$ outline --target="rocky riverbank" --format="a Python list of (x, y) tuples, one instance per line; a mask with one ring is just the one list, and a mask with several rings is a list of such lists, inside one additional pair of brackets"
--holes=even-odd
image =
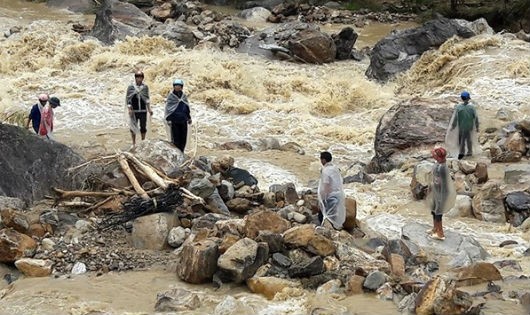
[[(400, 310), (426, 314), (480, 314), (483, 297), (495, 294), (497, 299), (505, 299), (498, 288), (490, 285), (480, 294), (474, 296), (457, 288), (503, 280), (501, 270), (522, 270), (516, 261), (502, 259), (496, 260), (472, 237), (448, 230), (444, 243), (429, 239), (424, 231), (429, 226), (410, 221), (401, 222), (400, 233), (388, 235), (373, 225), (375, 217), (362, 222), (356, 219), (357, 202), (353, 199), (347, 200), (347, 220), (343, 231), (316, 226), (316, 195), (313, 189), (301, 191), (291, 184), (271, 186), (268, 191), (258, 191), (255, 178), (246, 171), (233, 167), (234, 159), (228, 156), (214, 160), (199, 157), (189, 166), (177, 168), (173, 161), (182, 161), (182, 153), (161, 142), (143, 142), (136, 152), (169, 178), (177, 176), (184, 187), (204, 201), (189, 198), (169, 212), (146, 215), (121, 225), (107, 225), (111, 217), (124, 211), (126, 195), (116, 196), (87, 211), (76, 207), (81, 202), (95, 202), (90, 198), (76, 198), (70, 203), (62, 197), (55, 205), (44, 202), (28, 209), (23, 202), (12, 198), (3, 198), (1, 207), (0, 254), (3, 263), (16, 267), (2, 276), (10, 284), (20, 277), (65, 276), (92, 272), (98, 275), (113, 271), (144, 270), (170, 262), (175, 264), (175, 272), (180, 279), (191, 284), (213, 283), (220, 288), (225, 283), (246, 284), (250, 291), (271, 299), (290, 290), (316, 290), (317, 294), (334, 294), (347, 295), (373, 292), (382, 299), (394, 301)], [(468, 211), (466, 201), (459, 201), (453, 212), (456, 216), (473, 215), (482, 220), (498, 222), (497, 218), (506, 218), (515, 225), (514, 213), (518, 222), (525, 219), (525, 191), (504, 195), (488, 188), (494, 183), (488, 182), (487, 167), (465, 161), (453, 164), (459, 193), (466, 197), (478, 190)], [(195, 293), (181, 289), (175, 289), (159, 294), (154, 310), (161, 312), (192, 310), (200, 307), (200, 299)], [(117, 164), (107, 164), (99, 177), (105, 182), (98, 187), (125, 188)], [(423, 162), (416, 166), (411, 186), (415, 198), (421, 198), (425, 168)], [(54, 144), (25, 134), (26, 141), (40, 142), (51, 150), (58, 150)], [(528, 171), (522, 171), (516, 180), (509, 174), (507, 182), (527, 183)], [(525, 291), (505, 292), (525, 303)], [(155, 184), (140, 176), (140, 184), (147, 189)], [(503, 246), (519, 246), (516, 241), (499, 244)], [(517, 280), (525, 275), (506, 277)], [(520, 255), (530, 254), (523, 250)], [(522, 122), (516, 126), (527, 126)]]

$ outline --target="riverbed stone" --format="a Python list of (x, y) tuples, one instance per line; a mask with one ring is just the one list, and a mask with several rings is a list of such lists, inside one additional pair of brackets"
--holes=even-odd
[(257, 242), (264, 242), (268, 244), (269, 249), (269, 253), (275, 253), (283, 251), (284, 247), (284, 243), (282, 235), (278, 233), (274, 233), (266, 230), (264, 231), (260, 231), (256, 239)]
[(182, 249), (178, 256), (179, 269), (177, 267), (177, 274), (180, 279), (186, 282), (196, 284), (211, 282), (213, 276), (217, 269), (217, 263), (219, 255), (218, 244), (213, 240), (208, 239), (196, 242), (186, 242), (182, 247)]
[(349, 279), (346, 286), (346, 293), (349, 295), (363, 294), (363, 284), (365, 280), (365, 277), (358, 275), (352, 275)]
[(482, 184), (488, 181), (489, 178), (488, 173), (488, 167), (486, 163), (482, 162), (478, 162), (476, 167), (475, 170), (474, 174), (477, 179), (477, 183), (480, 184)]
[(455, 206), (452, 208), (446, 213), (444, 215), (448, 217), (472, 217), (473, 215), (472, 202), (472, 198), (466, 195), (457, 195), (456, 197)]
[(434, 163), (427, 161), (422, 161), (415, 166), (410, 186), (412, 193), (413, 197), (417, 200), (425, 199), (427, 195), (427, 191), (429, 186), (432, 181), (432, 171)]
[(50, 260), (37, 259), (27, 258), (23, 258), (15, 261), (15, 265), (25, 276), (30, 277), (45, 277), (50, 275), (52, 271), (53, 262)]
[(241, 283), (253, 276), (259, 267), (266, 262), (268, 255), (268, 247), (266, 243), (258, 243), (253, 240), (248, 238), (245, 238), (238, 241), (233, 245), (223, 254), (219, 258), (217, 263), (219, 270), (222, 274), (222, 278), (235, 283)]
[(178, 225), (178, 219), (174, 214), (166, 213), (158, 213), (140, 217), (134, 220), (131, 236), (132, 243), (135, 248), (142, 249), (162, 250), (163, 249), (168, 248), (169, 245), (167, 241), (169, 232), (172, 228)]
[(187, 228), (184, 228), (180, 226), (171, 229), (168, 235), (168, 244), (172, 247), (177, 248), (181, 246), (184, 242), (187, 237), (191, 234), (191, 230)]
[(473, 264), (469, 266), (458, 268), (451, 270), (452, 277), (457, 281), (457, 286), (470, 286), (486, 282), (493, 281), (501, 280), (503, 279), (499, 271), (495, 265), (485, 262), (479, 262)]
[(31, 257), (35, 251), (37, 245), (35, 241), (30, 237), (24, 234), (18, 232), (13, 229), (5, 228), (0, 231), (0, 262), (5, 263), (12, 263), (24, 257)]
[(367, 276), (363, 284), (363, 287), (369, 290), (375, 291), (376, 290), (387, 281), (387, 276), (384, 272), (378, 271), (373, 271)]
[(473, 199), (473, 211), (476, 218), (483, 221), (499, 223), (506, 223), (506, 218), (505, 211), (503, 202), (504, 196), (499, 184), (491, 181), (479, 188)]
[(530, 183), (530, 164), (514, 164), (508, 165), (505, 169), (504, 182), (508, 184), (521, 184)]
[(309, 277), (313, 276), (318, 275), (324, 272), (324, 265), (323, 260), (320, 256), (316, 256), (307, 260), (299, 262), (296, 262), (288, 269), (289, 277), (294, 278), (300, 278)]
[(336, 248), (332, 240), (321, 234), (317, 233), (315, 224), (306, 224), (291, 228), (284, 233), (284, 241), (287, 246), (293, 248), (301, 247), (314, 254), (319, 255), (324, 257), (335, 253)]
[(319, 286), (316, 291), (316, 294), (336, 294), (341, 293), (341, 288), (342, 284), (341, 280), (337, 279), (333, 279)]
[(355, 199), (347, 197), (345, 200), (346, 216), (345, 221), (343, 224), (343, 228), (347, 230), (351, 230), (357, 226), (356, 222), (357, 207), (357, 203)]
[(178, 288), (177, 288), (161, 293), (157, 293), (157, 300), (155, 306), (155, 312), (182, 312), (194, 310), (201, 306), (201, 300), (197, 294), (187, 290)]
[(254, 239), (257, 237), (260, 231), (268, 230), (274, 233), (282, 233), (290, 228), (290, 222), (282, 218), (276, 213), (272, 211), (268, 210), (261, 210), (247, 216), (245, 220), (244, 232), (247, 237)]
[(0, 222), (3, 226), (7, 228), (11, 228), (21, 233), (27, 233), (29, 229), (30, 225), (25, 215), (19, 211), (9, 208), (5, 208), (0, 211)]
[(273, 299), (276, 294), (282, 291), (287, 288), (301, 288), (301, 283), (296, 280), (284, 279), (273, 277), (254, 277), (247, 280), (247, 285), (252, 292), (260, 294), (264, 296), (269, 300)]
[(252, 204), (250, 200), (243, 198), (234, 198), (226, 202), (226, 205), (230, 211), (240, 214), (246, 214), (251, 208), (251, 204)]

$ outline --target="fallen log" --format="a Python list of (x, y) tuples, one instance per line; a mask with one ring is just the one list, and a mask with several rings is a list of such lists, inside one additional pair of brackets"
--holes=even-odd
[(129, 181), (132, 185), (137, 194), (141, 197), (145, 199), (149, 199), (149, 197), (145, 190), (142, 188), (134, 174), (130, 168), (126, 158), (122, 153), (118, 158), (118, 161), (120, 165), (122, 170), (127, 177)]
[(123, 155), (134, 164), (135, 168), (136, 167), (142, 172), (153, 182), (158, 186), (162, 188), (166, 189), (171, 182), (169, 181), (164, 180), (161, 176), (159, 176), (155, 170), (146, 164), (142, 162), (132, 154), (128, 152), (122, 152)]
[(58, 195), (58, 199), (68, 199), (78, 197), (107, 197), (122, 194), (122, 191), (108, 192), (103, 192), (81, 191), (78, 190), (74, 191), (67, 191), (59, 189), (54, 187), (53, 189), (56, 194)]

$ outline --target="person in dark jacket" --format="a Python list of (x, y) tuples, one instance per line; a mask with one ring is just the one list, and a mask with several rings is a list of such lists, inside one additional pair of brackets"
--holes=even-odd
[(180, 79), (176, 79), (173, 83), (173, 91), (168, 94), (166, 102), (165, 113), (165, 118), (170, 128), (171, 142), (178, 148), (184, 153), (187, 139), (188, 125), (192, 123), (189, 104), (187, 97), (183, 91), (184, 82)]
[(48, 101), (48, 95), (43, 93), (38, 96), (38, 103), (34, 104), (31, 109), (27, 120), (26, 127), (28, 130), (30, 126), (30, 121), (32, 124), (33, 130), (34, 130), (36, 134), (38, 134), (41, 121), (41, 116), (42, 112)]

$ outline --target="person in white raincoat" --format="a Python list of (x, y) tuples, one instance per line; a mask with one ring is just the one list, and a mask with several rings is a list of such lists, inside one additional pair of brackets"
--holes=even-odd
[(332, 162), (332, 155), (328, 152), (322, 152), (320, 155), (321, 162), (323, 166), (322, 169), (318, 189), (318, 197), (320, 208), (319, 219), (320, 217), (322, 226), (327, 219), (335, 229), (341, 229), (346, 217), (345, 202), (345, 195), (343, 189), (343, 180), (339, 170)]
[(432, 150), (431, 153), (436, 162), (432, 171), (432, 182), (429, 188), (429, 193), (427, 197), (427, 201), (433, 218), (433, 229), (426, 232), (430, 233), (430, 237), (437, 240), (445, 240), (442, 223), (442, 217), (444, 213), (454, 207), (456, 199), (456, 190), (448, 168), (446, 162), (447, 151), (443, 147), (439, 147)]
[(147, 129), (147, 113), (151, 116), (153, 115), (150, 104), (149, 87), (143, 83), (144, 77), (143, 72), (139, 71), (135, 73), (135, 82), (128, 86), (126, 94), (126, 102), (125, 100), (126, 108), (125, 113), (127, 122), (129, 123), (129, 127), (131, 134), (133, 148), (136, 143), (136, 134), (141, 133), (141, 139), (145, 140)]

